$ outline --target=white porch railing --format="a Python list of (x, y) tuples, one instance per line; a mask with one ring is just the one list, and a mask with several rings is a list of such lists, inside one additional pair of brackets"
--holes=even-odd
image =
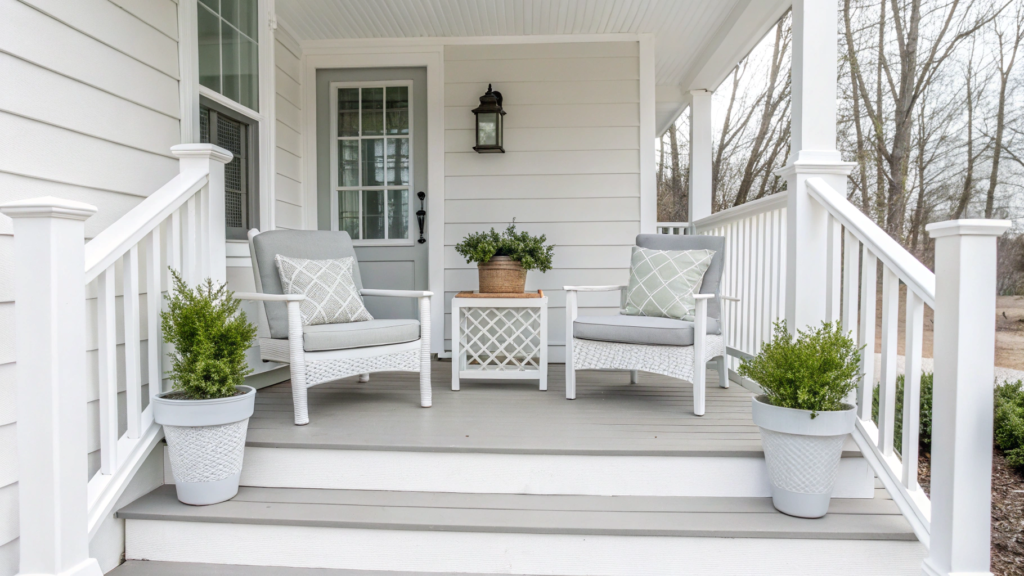
[[(83, 247), (84, 220), (97, 211), (93, 206), (48, 197), (4, 205), (0, 210), (14, 219), (15, 251), (17, 356), (21, 554), (22, 572), (59, 573), (88, 561), (88, 543), (150, 451), (163, 436), (161, 427), (153, 422), (151, 401), (143, 402), (144, 385), (150, 399), (162, 391), (165, 352), (159, 325), (164, 291), (170, 286), (167, 265), (180, 271), (191, 285), (203, 278), (225, 279), (224, 164), (232, 159), (230, 153), (209, 143), (173, 146), (172, 153), (180, 159), (180, 173)], [(100, 470), (89, 480), (86, 476), (86, 439), (90, 434), (85, 419), (87, 382), (98, 381)], [(118, 398), (122, 381), (126, 402), (124, 434), (119, 417)], [(92, 375), (86, 357), (87, 347), (98, 355)], [(82, 571), (98, 574), (98, 567)], [(48, 383), (43, 394), (40, 383)]]
[(727, 335), (730, 369), (735, 370), (742, 359), (753, 357), (771, 336), (772, 323), (783, 314), (785, 289), (786, 226), (786, 196), (783, 192), (719, 212), (691, 223), (657, 223), (658, 234), (681, 233), (725, 236), (726, 265), (722, 279), (722, 293), (741, 298), (737, 303), (722, 303), (729, 306)]
[[(925, 573), (948, 573), (951, 565), (988, 567), (988, 544), (976, 535), (987, 534), (990, 502), (995, 292), (995, 240), (1010, 224), (1004, 221), (969, 220), (932, 224), (927, 228), (936, 241), (936, 273), (932, 272), (822, 179), (806, 179), (807, 193), (824, 210), (820, 240), (826, 247), (826, 259), (822, 268), (825, 320), (839, 320), (863, 348), (862, 357), (863, 380), (852, 401), (859, 407), (855, 440), (922, 542), (932, 548)], [(690, 233), (720, 235), (726, 238), (726, 268), (723, 275), (723, 292), (741, 297), (738, 307), (730, 310), (728, 352), (741, 359), (755, 354), (771, 336), (771, 322), (785, 316), (787, 255), (801, 252), (787, 247), (787, 194), (779, 194), (714, 214), (691, 223)], [(919, 406), (925, 304), (934, 309), (935, 369), (932, 438), (931, 500), (918, 485)], [(905, 373), (902, 403), (902, 454), (895, 449), (898, 335), (901, 284), (906, 285), (905, 322)], [(875, 368), (878, 267), (882, 274), (879, 401), (877, 426), (872, 419)]]

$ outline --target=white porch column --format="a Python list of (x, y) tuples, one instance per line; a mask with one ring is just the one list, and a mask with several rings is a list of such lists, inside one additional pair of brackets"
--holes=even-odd
[(226, 219), (224, 167), (233, 157), (231, 152), (212, 144), (182, 144), (171, 147), (172, 154), (180, 159), (180, 172), (196, 171), (209, 171), (209, 183), (199, 196), (200, 203), (199, 242), (200, 280), (210, 277), (216, 282), (226, 282)]
[(926, 228), (935, 241), (935, 271), (936, 275), (934, 351), (935, 361), (933, 403), (930, 553), (923, 567), (924, 574), (931, 576), (973, 575), (990, 574), (991, 480), (993, 431), (993, 400), (996, 285), (996, 238), (1011, 226), (1009, 221), (989, 220), (958, 220), (931, 224)]
[(712, 158), (713, 140), (711, 104), (712, 92), (705, 90), (691, 91), (690, 118), (690, 134), (689, 157), (690, 164), (688, 210), (687, 219), (691, 222), (712, 215)]
[(96, 560), (89, 557), (87, 511), (86, 388), (84, 250), (84, 220), (96, 212), (95, 207), (82, 203), (47, 197), (4, 204), (0, 211), (14, 220), (15, 260), (14, 264), (16, 352), (18, 479), (19, 485), (20, 571), (21, 575), (100, 576), (102, 572)]
[(841, 193), (846, 191), (846, 178), (854, 164), (842, 162), (836, 147), (836, 89), (838, 45), (838, 12), (836, 3), (824, 0), (793, 0), (793, 29), (792, 88), (791, 118), (792, 138), (790, 161), (780, 172), (787, 180), (788, 199), (787, 210), (787, 255), (785, 315), (791, 333), (826, 320), (827, 285), (825, 272), (828, 264), (827, 211), (808, 195), (805, 180), (809, 177), (820, 177)]

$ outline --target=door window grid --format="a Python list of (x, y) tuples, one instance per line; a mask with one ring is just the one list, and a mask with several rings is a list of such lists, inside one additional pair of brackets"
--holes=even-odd
[(411, 166), (411, 124), (409, 114), (409, 85), (372, 85), (337, 87), (332, 93), (336, 107), (332, 156), (336, 161), (335, 171), (332, 175), (336, 198), (337, 229), (347, 231), (354, 240), (363, 242), (408, 242), (411, 216), (409, 195)]

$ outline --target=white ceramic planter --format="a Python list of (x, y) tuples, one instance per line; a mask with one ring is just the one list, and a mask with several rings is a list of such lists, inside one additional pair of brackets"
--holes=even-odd
[(752, 398), (752, 414), (754, 423), (759, 426), (770, 480), (773, 503), (776, 509), (789, 515), (808, 518), (819, 518), (827, 513), (838, 470), (844, 442), (855, 426), (855, 407), (844, 403), (847, 409), (840, 411), (819, 412), (812, 420), (810, 411), (778, 407), (766, 403), (764, 395)]
[(207, 400), (174, 400), (165, 398), (166, 392), (154, 398), (154, 420), (164, 427), (178, 499), (185, 504), (206, 505), (226, 501), (237, 494), (244, 451), (248, 420), (253, 413), (256, 390), (248, 386), (240, 386), (244, 394), (226, 398)]

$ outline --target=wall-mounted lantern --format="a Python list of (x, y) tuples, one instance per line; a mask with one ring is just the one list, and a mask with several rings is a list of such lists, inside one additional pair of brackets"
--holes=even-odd
[(500, 92), (492, 91), (490, 83), (487, 92), (480, 99), (480, 105), (472, 111), (476, 117), (476, 144), (473, 149), (479, 153), (504, 153), (503, 144), (503, 117), (506, 113), (502, 109), (502, 96)]

